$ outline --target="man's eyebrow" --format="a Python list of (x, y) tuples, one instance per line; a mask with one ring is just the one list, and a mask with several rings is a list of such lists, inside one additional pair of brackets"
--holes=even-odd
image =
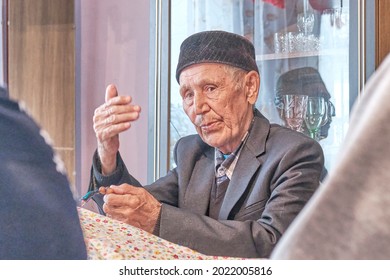
[(182, 85), (179, 87), (179, 91), (180, 93), (187, 90), (188, 88), (188, 86), (184, 85)]
[[(198, 79), (197, 80), (196, 78), (195, 83), (198, 87), (199, 85), (202, 86), (209, 84), (219, 84), (219, 81), (216, 80), (209, 77), (203, 77)], [(191, 86), (189, 86), (185, 84), (179, 86), (179, 92), (182, 92), (191, 89)]]

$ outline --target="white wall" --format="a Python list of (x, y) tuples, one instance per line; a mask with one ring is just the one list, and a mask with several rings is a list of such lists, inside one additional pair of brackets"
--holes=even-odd
[(75, 0), (76, 44), (76, 123), (76, 139), (77, 145), (76, 150), (77, 182), (76, 188), (83, 194), (88, 186), (92, 155), (96, 147), (96, 140), (93, 129), (92, 119), (95, 108), (103, 103), (106, 86), (110, 83), (116, 84), (120, 94), (131, 95), (135, 103), (142, 107), (141, 118), (132, 126), (131, 130), (122, 134), (120, 151), (128, 168), (142, 183), (146, 183), (147, 177), (148, 88), (149, 42), (149, 1), (141, 0), (117, 0), (113, 1), (101, 0)]

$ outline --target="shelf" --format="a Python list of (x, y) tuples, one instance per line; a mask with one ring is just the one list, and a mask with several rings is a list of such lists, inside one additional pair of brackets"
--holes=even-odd
[(328, 56), (336, 56), (345, 55), (349, 53), (349, 50), (345, 48), (346, 49), (333, 49), (329, 50), (313, 51), (302, 52), (280, 53), (275, 53), (259, 55), (256, 55), (256, 61), (278, 60), (278, 59), (299, 58), (304, 57), (323, 56), (327, 55)]

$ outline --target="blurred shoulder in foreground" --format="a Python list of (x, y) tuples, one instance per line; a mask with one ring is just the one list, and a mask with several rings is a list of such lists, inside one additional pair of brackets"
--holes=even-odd
[(0, 87), (0, 188), (1, 192), (0, 201), (1, 212), (0, 217), (0, 259), (86, 259), (86, 250), (78, 216), (76, 206), (62, 162), (50, 146), (50, 140), (46, 132), (38, 126), (34, 120), (27, 114), (19, 103), (8, 98), (7, 90)]
[(350, 122), (350, 126), (340, 156), (338, 165), (330, 172), (328, 177), (287, 231), (271, 255), (272, 259), (390, 259), (390, 223), (390, 190), (389, 186), (390, 178), (390, 126), (388, 122), (390, 118), (390, 56), (388, 56), (366, 84), (365, 93), (353, 109)]

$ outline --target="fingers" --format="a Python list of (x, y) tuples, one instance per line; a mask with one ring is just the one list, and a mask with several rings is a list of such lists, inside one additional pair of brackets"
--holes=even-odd
[(105, 94), (105, 102), (107, 102), (114, 97), (118, 95), (117, 89), (116, 89), (115, 85), (111, 84), (107, 86)]
[(108, 216), (121, 221), (141, 228), (149, 232), (153, 232), (157, 220), (161, 209), (161, 203), (157, 200), (147, 191), (143, 188), (139, 187), (135, 187), (127, 184), (123, 184), (118, 186), (111, 186), (108, 188), (102, 188), (98, 190), (104, 195), (104, 201), (103, 210)]
[(141, 195), (146, 192), (147, 192), (145, 189), (133, 186), (125, 183), (126, 184), (116, 185), (112, 185), (107, 189), (113, 193), (118, 194), (120, 194)]
[(109, 85), (106, 90), (105, 96), (106, 102), (95, 110), (93, 118), (93, 127), (98, 141), (102, 143), (116, 136), (120, 133), (127, 130), (131, 127), (131, 122), (135, 121), (140, 117), (141, 107), (137, 105), (131, 104), (132, 100), (130, 96), (119, 96), (115, 85)]
[(106, 118), (99, 118), (99, 116), (94, 117), (94, 123), (93, 127), (95, 132), (96, 137), (102, 142), (112, 137), (117, 135), (122, 132), (125, 131), (131, 127), (131, 122), (138, 119), (139, 115), (129, 114), (124, 115), (113, 115)]
[(120, 221), (127, 222), (126, 219), (130, 214), (128, 210), (128, 209), (122, 207), (120, 208), (115, 208), (106, 204), (103, 205), (103, 210), (106, 214), (106, 216)]
[[(104, 200), (103, 209), (107, 216), (111, 217), (111, 218), (137, 226), (140, 225), (135, 225), (133, 219), (137, 214), (139, 208), (146, 204), (145, 200), (142, 202), (138, 196), (128, 195), (123, 195), (111, 193), (104, 196)], [(146, 221), (147, 216), (143, 215)]]
[(114, 98), (100, 106), (95, 109), (94, 116), (94, 120), (104, 119), (111, 116), (122, 115), (127, 115), (129, 118), (129, 120), (135, 120), (138, 118), (141, 111), (141, 107), (137, 105), (130, 104), (131, 100), (131, 96), (119, 96)]
[(116, 105), (126, 104), (131, 102), (131, 97), (129, 96), (120, 96), (118, 93), (116, 86), (112, 84), (111, 84), (107, 86), (105, 94), (105, 104), (106, 106), (110, 105), (114, 104), (112, 105), (118, 104)]
[(103, 186), (99, 188), (99, 193), (103, 195), (108, 194), (135, 194), (140, 193), (144, 191), (144, 189), (137, 187), (125, 183), (118, 186), (116, 185), (112, 185), (108, 187), (103, 187)]
[(100, 188), (99, 186), (99, 193), (103, 195), (113, 193), (113, 190), (111, 188), (107, 187), (105, 187), (101, 186)]
[(127, 194), (120, 194), (113, 193), (109, 194), (104, 195), (104, 201), (107, 206), (114, 209), (119, 208), (130, 208), (135, 210), (137, 209), (146, 203), (142, 196)]

